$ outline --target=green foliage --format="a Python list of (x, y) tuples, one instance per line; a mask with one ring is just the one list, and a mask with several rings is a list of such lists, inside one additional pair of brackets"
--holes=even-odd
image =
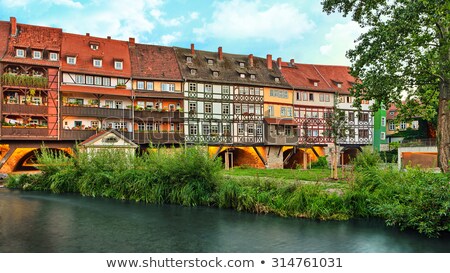
[(380, 163), (382, 162), (381, 159), (380, 154), (376, 151), (370, 147), (364, 147), (362, 152), (357, 154), (356, 158), (352, 160), (352, 164), (356, 170), (364, 170), (364, 169), (376, 166)]
[(311, 163), (311, 167), (314, 168), (326, 168), (328, 167), (328, 163), (327, 158), (326, 156), (320, 156), (317, 161)]

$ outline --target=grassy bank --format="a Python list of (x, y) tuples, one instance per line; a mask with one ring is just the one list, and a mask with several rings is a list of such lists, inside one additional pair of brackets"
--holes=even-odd
[(42, 174), (12, 176), (7, 180), (6, 187), (27, 190), (42, 190), (56, 193), (69, 192), (79, 193), (86, 196), (97, 196), (158, 204), (167, 203), (191, 206), (199, 205), (213, 206), (257, 213), (271, 213), (283, 216), (302, 217), (321, 219), (348, 219), (354, 217), (383, 217), (388, 224), (404, 228), (413, 228), (429, 236), (436, 236), (442, 231), (448, 232), (450, 227), (448, 212), (450, 208), (448, 175), (427, 173), (417, 170), (399, 172), (393, 169), (379, 170), (376, 161), (369, 157), (355, 162), (356, 170), (351, 181), (327, 181), (329, 169), (305, 170), (271, 170), (237, 169), (225, 173), (219, 161), (211, 160), (206, 150), (199, 147), (173, 150), (153, 150), (138, 157), (125, 157), (116, 151), (102, 151), (95, 155), (78, 154), (75, 158), (67, 158), (60, 154), (44, 151), (38, 158)]

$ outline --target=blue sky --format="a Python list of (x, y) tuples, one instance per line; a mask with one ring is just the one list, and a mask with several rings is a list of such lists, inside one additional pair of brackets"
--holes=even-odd
[(128, 40), (129, 37), (135, 37), (138, 43), (145, 43), (189, 48), (191, 43), (195, 44), (196, 49), (215, 51), (222, 45), (224, 53), (251, 54), (262, 57), (272, 53), (274, 58), (282, 57), (285, 62), (293, 58), (297, 62), (323, 64), (350, 65), (345, 56), (346, 50), (353, 47), (355, 39), (363, 32), (357, 24), (339, 14), (328, 15), (322, 11), (320, 0), (158, 0), (94, 0), (90, 1), (76, 0), (0, 0), (0, 20), (8, 21), (10, 16), (16, 17), (19, 23), (58, 27), (66, 32), (84, 34), (88, 32), (94, 36), (102, 37), (111, 36), (115, 39)]

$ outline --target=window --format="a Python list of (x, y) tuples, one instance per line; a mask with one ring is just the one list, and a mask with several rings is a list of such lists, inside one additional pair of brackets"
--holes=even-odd
[(58, 53), (51, 52), (49, 55), (50, 62), (51, 61), (58, 61), (59, 58)]
[(381, 126), (386, 126), (386, 117), (382, 117), (381, 120)]
[(288, 92), (284, 90), (272, 90), (271, 88), (270, 92), (270, 96), (275, 97), (286, 99), (288, 98)]
[(24, 58), (25, 56), (25, 50), (23, 49), (16, 49), (16, 57)]
[(396, 111), (391, 111), (388, 113), (392, 116), (394, 116), (395, 112)]
[(301, 100), (301, 93), (300, 92), (296, 92), (296, 99), (297, 101)]
[(98, 50), (99, 46), (99, 44), (95, 43), (90, 43), (90, 48), (93, 50)]
[(231, 133), (231, 129), (230, 125), (223, 125), (222, 127), (223, 133), (225, 136), (229, 136)]
[(229, 113), (229, 105), (227, 104), (223, 104), (222, 107), (222, 114), (228, 115)]
[(208, 125), (203, 125), (203, 135), (210, 135), (210, 126)]
[(197, 106), (195, 102), (190, 102), (189, 105), (189, 112), (191, 113), (195, 113), (196, 111), (196, 106)]
[(303, 101), (308, 101), (308, 93), (304, 92), (303, 93)]
[(210, 84), (205, 84), (205, 92), (208, 93), (212, 93), (213, 91), (213, 86)]
[(68, 56), (66, 60), (67, 62), (67, 64), (75, 65), (76, 63), (76, 57), (72, 57)]
[(256, 79), (256, 75), (252, 74), (250, 75), (250, 79), (255, 80)]
[(147, 90), (153, 90), (153, 82), (147, 82)]
[(218, 77), (219, 76), (219, 72), (217, 71), (213, 71), (213, 77)]
[(86, 76), (86, 84), (93, 85), (94, 83), (94, 77), (92, 76)]
[(190, 124), (189, 127), (189, 134), (192, 135), (197, 135), (198, 133), (198, 128), (196, 124)]
[(222, 94), (229, 94), (230, 93), (230, 89), (229, 86), (225, 86), (227, 85), (223, 86), (222, 87)]
[(42, 59), (42, 52), (40, 51), (33, 51), (33, 59)]
[(358, 132), (359, 138), (368, 138), (369, 136), (369, 131), (366, 129), (360, 129)]
[(347, 96), (346, 98), (346, 102), (349, 103), (353, 103), (353, 97)]
[(142, 90), (144, 90), (144, 81), (137, 81), (137, 89)]
[(241, 67), (245, 67), (245, 63), (243, 62), (239, 62), (239, 66)]
[(75, 83), (79, 84), (83, 84), (85, 83), (85, 79), (84, 75), (75, 75)]
[(111, 86), (111, 79), (106, 77), (103, 77), (103, 86)]
[(241, 105), (235, 105), (234, 114), (241, 114)]
[(161, 86), (161, 90), (167, 92), (174, 92), (175, 90), (175, 84), (167, 83), (162, 83)]
[(359, 116), (359, 121), (366, 122), (370, 121), (369, 120), (369, 114), (367, 113), (360, 113)]
[(325, 95), (325, 100), (326, 102), (330, 102), (330, 95), (328, 94)]
[(417, 130), (419, 127), (419, 123), (416, 119), (415, 121), (412, 121), (412, 127), (411, 125), (412, 129)]
[(317, 87), (319, 83), (318, 82), (314, 82), (314, 86)]
[(214, 60), (212, 59), (208, 59), (207, 61), (208, 65), (213, 65), (214, 64)]
[(243, 135), (244, 133), (244, 124), (240, 123), (238, 123), (238, 128), (237, 126), (238, 133), (237, 131), (238, 135)]
[(197, 88), (197, 85), (194, 83), (189, 83), (189, 87), (188, 91), (191, 92), (196, 92)]
[(354, 113), (355, 112), (349, 112), (348, 115), (348, 120), (349, 122), (353, 122), (355, 118)]
[(192, 57), (191, 56), (187, 56), (186, 58), (186, 62), (188, 63), (192, 63)]
[(274, 78), (275, 82), (278, 82), (276, 83), (280, 82), (280, 78), (279, 77), (276, 77)]
[(269, 117), (273, 117), (274, 115), (274, 106), (268, 106), (268, 111)]
[(174, 127), (175, 129), (174, 124), (174, 123), (170, 123), (170, 132), (174, 132)]
[(196, 69), (191, 69), (190, 71), (191, 75), (196, 75)]
[(245, 74), (244, 73), (240, 73), (240, 77), (243, 78), (245, 78)]
[(91, 121), (90, 124), (91, 122), (91, 127), (94, 128), (99, 128), (99, 121)]
[(342, 84), (341, 83), (337, 83), (337, 87), (340, 88), (342, 87)]
[(381, 132), (380, 137), (381, 140), (385, 140), (386, 138), (386, 133), (385, 132)]
[(95, 85), (102, 85), (102, 77), (97, 77), (97, 75), (94, 79), (95, 81)]
[(126, 79), (122, 78), (118, 78), (117, 80), (117, 84), (120, 85), (126, 85)]
[(247, 129), (248, 136), (249, 135), (254, 135), (255, 131), (254, 130), (254, 124), (248, 124)]
[(309, 95), (309, 101), (314, 101), (314, 95), (315, 94), (311, 93)]
[(219, 131), (218, 125), (211, 125), (211, 135), (218, 135)]
[(114, 61), (114, 68), (117, 70), (123, 70), (123, 61)]
[(394, 122), (390, 121), (389, 124), (389, 130), (391, 131), (395, 131), (396, 129), (396, 127)]
[(204, 106), (204, 110), (206, 114), (211, 114), (212, 112), (212, 103), (209, 103), (205, 102)]
[(349, 129), (349, 136), (350, 138), (354, 138), (355, 136), (355, 129)]
[(98, 68), (102, 67), (102, 60), (100, 59), (93, 59), (93, 65), (94, 67), (98, 67)]
[(280, 114), (282, 116), (286, 116), (286, 107), (281, 107)]
[(146, 102), (146, 109), (148, 110), (152, 110), (154, 106), (154, 103), (152, 102)]
[(319, 100), (320, 102), (324, 102), (325, 98), (324, 100), (324, 94), (320, 94), (319, 96)]
[(258, 135), (262, 135), (263, 133), (263, 125), (259, 124), (257, 124), (256, 129), (256, 134)]
[(400, 130), (406, 130), (406, 123), (404, 122), (400, 122)]
[(286, 113), (288, 117), (292, 117), (292, 108), (291, 107), (287, 107), (286, 112)]

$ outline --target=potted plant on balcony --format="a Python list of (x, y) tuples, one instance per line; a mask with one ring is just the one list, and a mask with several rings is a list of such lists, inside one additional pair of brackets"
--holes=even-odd
[(126, 85), (124, 84), (118, 84), (114, 87), (117, 89), (126, 89)]

